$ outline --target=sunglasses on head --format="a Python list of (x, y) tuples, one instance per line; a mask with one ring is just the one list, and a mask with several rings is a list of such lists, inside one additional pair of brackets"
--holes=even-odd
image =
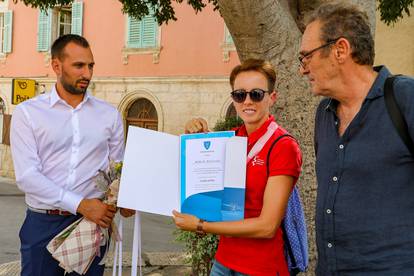
[(253, 102), (258, 102), (262, 101), (264, 97), (267, 92), (261, 89), (257, 88), (256, 88), (249, 91), (245, 91), (247, 90), (241, 89), (235, 90), (231, 92), (231, 96), (234, 101), (238, 103), (243, 103), (246, 99), (248, 93), (250, 98)]

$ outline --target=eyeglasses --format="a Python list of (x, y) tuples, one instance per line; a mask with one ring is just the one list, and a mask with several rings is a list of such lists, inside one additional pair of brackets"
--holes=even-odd
[(304, 60), (307, 58), (309, 58), (317, 51), (333, 44), (337, 42), (341, 37), (340, 37), (333, 40), (328, 40), (328, 42), (316, 48), (309, 51), (310, 52), (305, 53), (298, 57), (300, 64), (302, 68), (305, 68), (307, 64)]
[(245, 91), (247, 90), (241, 89), (235, 90), (231, 92), (231, 96), (234, 101), (238, 103), (243, 103), (246, 99), (248, 93), (250, 98), (253, 102), (258, 102), (262, 101), (267, 91), (257, 88), (256, 88), (249, 91)]

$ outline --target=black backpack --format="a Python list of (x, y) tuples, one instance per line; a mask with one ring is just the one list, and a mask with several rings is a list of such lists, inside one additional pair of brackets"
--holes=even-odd
[(408, 129), (408, 126), (404, 117), (396, 101), (394, 93), (394, 89), (393, 85), (394, 81), (399, 75), (394, 75), (396, 76), (391, 76), (386, 79), (384, 87), (384, 97), (387, 110), (396, 129), (399, 135), (411, 153), (412, 156), (414, 156), (414, 143), (410, 136)]

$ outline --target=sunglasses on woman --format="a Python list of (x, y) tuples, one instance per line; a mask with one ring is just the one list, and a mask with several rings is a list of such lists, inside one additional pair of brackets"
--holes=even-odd
[(246, 99), (248, 93), (250, 98), (253, 102), (258, 102), (262, 101), (264, 97), (267, 92), (261, 89), (257, 88), (247, 91), (243, 89), (238, 89), (231, 92), (231, 96), (234, 101), (238, 103), (243, 103)]

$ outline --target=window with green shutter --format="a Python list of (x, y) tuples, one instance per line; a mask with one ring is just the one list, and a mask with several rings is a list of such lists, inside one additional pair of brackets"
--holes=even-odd
[(0, 53), (3, 53), (4, 51), (4, 31), (5, 33), (4, 25), (5, 27), (4, 20), (4, 13), (0, 13)]
[(234, 42), (232, 37), (226, 25), (225, 28), (225, 44), (234, 44)]
[(13, 15), (12, 11), (6, 11), (4, 14), (3, 41), (2, 53), (10, 53), (12, 49), (12, 29)]
[(83, 19), (83, 2), (79, 1), (78, 2), (74, 2), (72, 5), (72, 16), (71, 21), (72, 26), (71, 31), (72, 34), (82, 35)]
[(134, 18), (128, 16), (127, 27), (127, 47), (130, 48), (137, 48), (141, 47), (141, 40), (142, 42), (141, 35), (141, 21), (139, 21)]
[(148, 15), (141, 20), (137, 20), (129, 16), (128, 15), (127, 22), (127, 48), (150, 48), (157, 47), (158, 41), (158, 25), (156, 20), (153, 15)]
[(39, 10), (38, 23), (37, 44), (37, 50), (41, 52), (48, 51), (51, 43), (51, 35), (52, 15), (52, 11), (53, 10), (49, 9), (47, 11), (43, 10)]
[(71, 6), (61, 6), (45, 11), (39, 10), (38, 27), (38, 31), (37, 50), (43, 52), (49, 51), (50, 47), (54, 40), (63, 35), (72, 33), (73, 34), (82, 35), (83, 27), (83, 1), (77, 1), (73, 2)]

